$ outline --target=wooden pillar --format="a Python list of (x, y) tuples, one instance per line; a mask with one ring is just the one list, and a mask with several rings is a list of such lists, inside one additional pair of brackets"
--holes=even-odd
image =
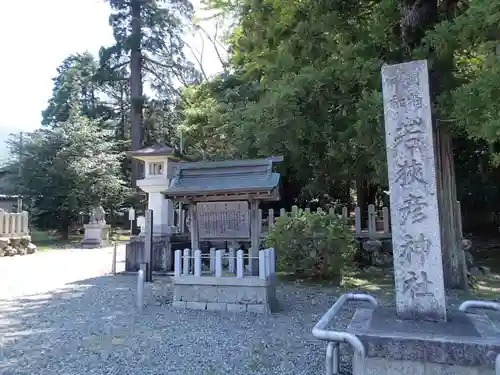
[(199, 248), (199, 244), (198, 227), (197, 218), (196, 203), (191, 202), (189, 206), (190, 227), (190, 231), (191, 245), (192, 250), (198, 250)]
[(183, 204), (182, 202), (179, 202), (178, 217), (178, 231), (181, 233), (185, 233), (185, 213), (184, 209)]
[(250, 203), (251, 230), (251, 250), (248, 255), (251, 257), (251, 261), (249, 261), (249, 270), (252, 275), (258, 275), (258, 258), (260, 246), (260, 232), (261, 226), (259, 222), (260, 215), (259, 214), (259, 200), (251, 200)]

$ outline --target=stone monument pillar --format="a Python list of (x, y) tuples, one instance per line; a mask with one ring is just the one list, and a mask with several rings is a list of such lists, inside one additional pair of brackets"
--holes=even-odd
[(386, 66), (382, 69), (387, 156), (389, 181), (396, 298), (398, 316), (405, 318), (421, 318), (427, 320), (446, 320), (446, 303), (443, 274), (439, 217), (436, 184), (436, 171), (427, 67), (426, 62), (416, 61), (400, 65)]
[(90, 218), (89, 223), (84, 225), (84, 238), (81, 243), (82, 248), (100, 248), (98, 247), (106, 246), (110, 244), (109, 238), (109, 234), (110, 226), (106, 224), (105, 217), (105, 212), (102, 206), (96, 206), (93, 210)]
[(433, 138), (427, 62), (422, 60), (382, 67), (386, 140), (391, 206), (391, 217), (396, 304), (396, 309), (380, 307), (374, 309), (364, 308), (357, 309), (347, 331), (362, 342), (366, 357), (361, 370), (353, 375), (393, 375), (408, 374), (431, 375), (439, 374), (494, 375), (494, 359), (500, 352), (500, 331), (488, 315), (481, 313), (472, 314), (463, 310), (470, 306), (500, 309), (500, 303), (474, 301), (466, 304), (461, 309), (447, 310), (442, 263)]

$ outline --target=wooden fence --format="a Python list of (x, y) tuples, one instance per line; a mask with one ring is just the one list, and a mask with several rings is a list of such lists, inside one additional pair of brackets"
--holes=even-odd
[[(335, 215), (336, 214), (346, 219), (353, 221), (353, 227), (352, 228), (357, 237), (381, 238), (390, 237), (390, 213), (388, 207), (384, 207), (380, 210), (376, 210), (376, 208), (372, 203), (368, 207), (367, 223), (362, 223), (361, 217), (362, 217), (360, 207), (356, 207), (353, 214), (349, 213), (348, 207), (343, 207), (339, 210), (332, 207), (329, 210), (329, 214)], [(267, 213), (267, 217), (263, 219), (263, 211), (259, 209), (260, 221), (262, 223), (261, 232), (263, 237), (267, 235), (268, 229), (274, 225), (276, 217), (274, 209), (269, 209)], [(296, 215), (299, 210), (298, 206), (292, 206), (291, 215)], [(283, 208), (281, 208), (279, 216), (285, 216), (287, 211)], [(323, 212), (322, 208), (318, 208), (316, 212)], [(305, 208), (304, 211), (310, 212), (310, 208)]]
[[(249, 256), (244, 256), (244, 250), (235, 251), (233, 247), (226, 250), (217, 250), (213, 247), (208, 255), (202, 255), (201, 250), (195, 250), (187, 249), (175, 251), (174, 264), (174, 277), (190, 276), (201, 277), (207, 276), (214, 277), (234, 277), (238, 278), (249, 277), (247, 270), (247, 265), (254, 259)], [(259, 251), (258, 259), (258, 278), (265, 279), (275, 274), (275, 252), (273, 248), (269, 248)], [(203, 267), (204, 261), (208, 261), (207, 267)]]
[(15, 238), (29, 235), (28, 220), (29, 219), (28, 212), (24, 211), (19, 213), (14, 213), (0, 212), (0, 237)]
[[(374, 204), (368, 205), (367, 222), (362, 223), (361, 207), (356, 207), (354, 212), (349, 212), (348, 207), (343, 207), (340, 209), (332, 208), (328, 209), (330, 214), (336, 214), (349, 220), (352, 222), (352, 229), (357, 238), (390, 238), (391, 234), (390, 225), (390, 215), (389, 208), (385, 207), (377, 210)], [(283, 207), (279, 212), (279, 216), (275, 216), (275, 212), (272, 208), (266, 211), (259, 209), (261, 228), (260, 232), (262, 237), (266, 237), (270, 227), (274, 226), (276, 218), (288, 214)], [(176, 221), (175, 226), (178, 232), (185, 233), (184, 223), (184, 219), (187, 215), (187, 210), (177, 210)], [(292, 206), (290, 215), (296, 215), (300, 210), (298, 206)], [(144, 231), (144, 216), (138, 217), (138, 224)], [(316, 212), (322, 212), (322, 208), (318, 208)], [(310, 208), (304, 208), (305, 211), (310, 212)]]

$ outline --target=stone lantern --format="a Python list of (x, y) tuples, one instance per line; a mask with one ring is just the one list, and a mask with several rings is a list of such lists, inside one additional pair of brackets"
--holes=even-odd
[(174, 211), (172, 201), (165, 198), (162, 192), (169, 186), (175, 170), (180, 158), (174, 155), (175, 151), (172, 147), (159, 144), (129, 153), (134, 158), (144, 162), (144, 178), (137, 181), (137, 186), (142, 190), (148, 194), (148, 209), (153, 210), (153, 231), (154, 235), (162, 235), (171, 234), (174, 227)]
[[(167, 189), (175, 173), (177, 165), (183, 160), (176, 154), (175, 148), (162, 144), (158, 144), (131, 152), (128, 155), (133, 158), (144, 162), (144, 178), (137, 180), (137, 186), (148, 195), (148, 209), (153, 210), (153, 232), (152, 245), (153, 271), (167, 271), (171, 269), (172, 256), (170, 248), (170, 240), (171, 234), (176, 232), (176, 228), (174, 224), (174, 210), (172, 201), (166, 198), (162, 192)], [(126, 271), (136, 272), (144, 260), (145, 233), (142, 229), (138, 236), (132, 237), (126, 248)], [(138, 217), (138, 222), (144, 218)]]

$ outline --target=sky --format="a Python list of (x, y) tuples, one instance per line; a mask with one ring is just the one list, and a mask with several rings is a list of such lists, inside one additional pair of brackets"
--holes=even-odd
[[(41, 112), (46, 106), (52, 90), (52, 80), (60, 63), (69, 55), (86, 51), (96, 54), (101, 46), (113, 44), (112, 30), (108, 24), (110, 9), (104, 0), (15, 0), (2, 3), (2, 20), (0, 24), (0, 35), (2, 35), (2, 57), (0, 61), (0, 105), (2, 109), (0, 119), (0, 132), (32, 131), (40, 126)], [(204, 67), (209, 76), (220, 70), (220, 64), (209, 42), (205, 41), (204, 56)], [(201, 39), (188, 36), (185, 40), (196, 50), (201, 50)], [(202, 25), (210, 34), (214, 29), (214, 22), (207, 21)], [(194, 0), (193, 4), (199, 17), (203, 17), (204, 13), (200, 11), (199, 0)]]

